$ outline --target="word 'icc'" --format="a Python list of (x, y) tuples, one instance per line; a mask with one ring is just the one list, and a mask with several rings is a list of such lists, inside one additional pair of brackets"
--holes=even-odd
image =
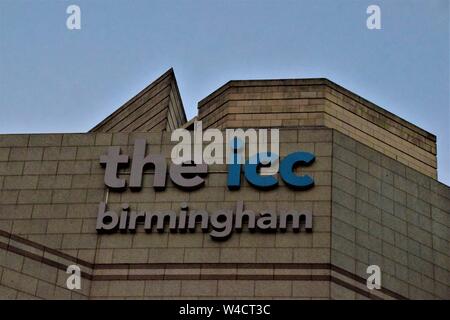
[[(153, 187), (157, 190), (163, 190), (166, 186), (167, 170), (173, 183), (177, 186), (184, 189), (195, 189), (201, 187), (208, 172), (208, 165), (204, 163), (197, 164), (192, 161), (187, 161), (180, 164), (171, 163), (169, 169), (165, 157), (160, 154), (146, 154), (146, 139), (136, 139), (135, 141), (128, 186), (132, 189), (139, 190), (142, 186), (142, 178), (144, 170), (147, 166), (154, 167)], [(230, 190), (239, 189), (241, 184), (241, 172), (243, 171), (246, 180), (253, 186), (260, 189), (269, 189), (278, 186), (278, 179), (275, 174), (271, 175), (261, 175), (261, 169), (269, 164), (262, 159), (271, 159), (270, 153), (256, 154), (256, 161), (247, 161), (242, 165), (237, 161), (238, 156), (233, 157), (235, 161), (228, 164), (227, 185)], [(309, 175), (297, 175), (294, 171), (295, 167), (312, 165), (316, 157), (312, 154), (307, 152), (295, 152), (286, 156), (279, 164), (279, 171), (281, 178), (289, 187), (302, 190), (310, 188), (314, 185), (314, 181)], [(100, 164), (105, 167), (104, 183), (110, 188), (119, 190), (126, 188), (126, 179), (118, 177), (119, 167), (128, 165), (131, 159), (127, 154), (122, 154), (119, 146), (113, 146), (108, 148), (108, 154), (100, 156)]]

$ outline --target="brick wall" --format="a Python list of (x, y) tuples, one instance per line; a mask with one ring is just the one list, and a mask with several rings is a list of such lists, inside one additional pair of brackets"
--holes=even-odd
[[(99, 158), (111, 144), (121, 146), (122, 151), (132, 155), (132, 146), (136, 137), (145, 137), (148, 143), (147, 152), (162, 153), (169, 157), (171, 149), (170, 136), (166, 133), (125, 134), (119, 133), (28, 135), (0, 135), (0, 229), (2, 233), (0, 253), (5, 257), (0, 260), (1, 298), (43, 298), (170, 297), (177, 296), (193, 298), (218, 296), (225, 297), (264, 297), (329, 298), (331, 202), (331, 155), (332, 131), (328, 129), (284, 130), (280, 133), (282, 155), (298, 150), (315, 152), (316, 162), (304, 172), (314, 176), (316, 186), (310, 190), (299, 192), (288, 189), (281, 180), (279, 188), (270, 192), (258, 191), (244, 182), (239, 191), (229, 191), (226, 186), (226, 167), (218, 165), (210, 166), (205, 187), (192, 192), (180, 191), (168, 180), (168, 187), (161, 193), (151, 187), (153, 174), (150, 170), (144, 174), (143, 189), (139, 192), (126, 191), (122, 192), (107, 191), (103, 182), (104, 169), (99, 165)], [(133, 209), (148, 210), (179, 209), (180, 202), (186, 201), (192, 209), (205, 209), (209, 212), (222, 208), (234, 208), (237, 200), (243, 200), (247, 208), (255, 210), (264, 208), (310, 210), (314, 217), (313, 233), (250, 234), (246, 229), (241, 233), (234, 232), (230, 239), (224, 242), (217, 242), (199, 230), (193, 234), (154, 233), (146, 234), (140, 227), (135, 234), (98, 235), (95, 230), (98, 202), (107, 200), (110, 209), (118, 209), (121, 203), (128, 202)], [(65, 290), (65, 267), (69, 264), (80, 264), (84, 273), (82, 292)], [(129, 168), (121, 170), (121, 175), (128, 178)]]
[(436, 137), (349, 91), (326, 79), (294, 79), (290, 80), (266, 80), (230, 81), (200, 102), (198, 119), (203, 121), (204, 127), (227, 128), (254, 127), (288, 127), (323, 126), (335, 129), (370, 147), (431, 177), (436, 178), (437, 174), (436, 143)]
[[(334, 130), (317, 128), (301, 130), (280, 130), (281, 156), (299, 150), (314, 152), (317, 161), (303, 171), (315, 177), (315, 187), (307, 191), (293, 191), (280, 183), (279, 188), (271, 191), (258, 191), (244, 182), (240, 191), (229, 191), (226, 186), (226, 167), (218, 165), (210, 166), (205, 187), (192, 192), (180, 191), (168, 180), (168, 186), (164, 192), (153, 191), (151, 170), (145, 172), (142, 191), (108, 192), (103, 183), (104, 169), (99, 166), (99, 158), (110, 145), (119, 145), (123, 151), (131, 155), (135, 137), (145, 137), (148, 143), (147, 152), (162, 153), (169, 157), (172, 145), (168, 133), (125, 134), (121, 133), (26, 135), (0, 135), (0, 297), (5, 298), (171, 298), (175, 297), (192, 298), (224, 297), (229, 298), (349, 298), (353, 299), (432, 298), (449, 298), (449, 222), (450, 192), (448, 187)], [(126, 201), (133, 209), (148, 210), (179, 209), (180, 202), (187, 201), (190, 208), (212, 212), (220, 208), (234, 208), (236, 200), (243, 200), (247, 208), (255, 210), (264, 208), (310, 210), (313, 214), (313, 232), (296, 234), (291, 232), (271, 234), (236, 232), (225, 242), (213, 241), (207, 233), (145, 233), (141, 228), (134, 234), (97, 235), (95, 225), (99, 201), (108, 201), (108, 208), (117, 209)], [(366, 268), (370, 263), (381, 266), (383, 291), (370, 293), (365, 286)], [(70, 264), (78, 264), (83, 271), (82, 290), (68, 291), (65, 286), (66, 268)], [(129, 168), (123, 168), (120, 175), (128, 179)]]
[[(450, 188), (340, 133), (335, 130), (333, 142), (333, 166), (331, 263), (362, 277), (366, 277), (366, 267), (375, 264), (381, 266), (382, 276), (382, 286), (411, 299), (450, 298), (450, 252), (449, 248), (450, 224)], [(338, 290), (331, 297), (355, 298), (355, 293), (350, 291), (344, 293)]]

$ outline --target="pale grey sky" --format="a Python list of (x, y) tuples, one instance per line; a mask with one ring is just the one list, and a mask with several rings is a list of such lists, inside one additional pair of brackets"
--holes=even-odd
[[(0, 0), (0, 133), (85, 132), (92, 127), (169, 68), (174, 67), (188, 117), (196, 115), (196, 102), (230, 79), (326, 77), (407, 120), (437, 135), (438, 139), (439, 180), (450, 185), (449, 30), (449, 0), (411, 0), (381, 1), (347, 0), (275, 1), (259, 0), (131, 1), (76, 0), (66, 1), (51, 1)], [(66, 27), (66, 7), (75, 3), (81, 7), (81, 30), (69, 31)], [(372, 3), (381, 7), (382, 30), (366, 29), (366, 9)]]

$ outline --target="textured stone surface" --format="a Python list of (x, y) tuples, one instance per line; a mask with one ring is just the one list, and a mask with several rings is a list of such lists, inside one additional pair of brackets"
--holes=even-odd
[[(450, 298), (449, 288), (450, 270), (449, 240), (450, 189), (436, 181), (399, 163), (392, 162), (384, 154), (373, 152), (369, 155), (359, 143), (335, 130), (333, 149), (332, 244), (331, 263), (365, 278), (367, 265), (375, 264), (380, 266), (382, 273), (382, 285), (409, 298), (420, 299), (435, 298), (446, 299)], [(353, 160), (362, 157), (368, 162), (368, 166), (362, 167)], [(443, 190), (440, 194), (433, 192), (432, 188)], [(336, 289), (333, 293), (339, 298), (341, 293)], [(433, 219), (432, 211), (436, 213)], [(439, 273), (434, 271), (439, 267)]]
[[(106, 150), (100, 144), (123, 143), (123, 150), (130, 150), (134, 141), (131, 136), (126, 135), (115, 141), (113, 136), (102, 133), (82, 135), (50, 135), (46, 144), (45, 134), (33, 139), (33, 148), (38, 147), (43, 159), (28, 158), (23, 151), (19, 152), (22, 156), (0, 162), (2, 167), (13, 169), (4, 171), (1, 193), (2, 200), (0, 220), (4, 226), (10, 226), (6, 231), (20, 235), (38, 243), (93, 263), (289, 263), (302, 262), (329, 263), (331, 196), (331, 155), (332, 131), (327, 129), (299, 130), (290, 130), (281, 134), (283, 154), (305, 148), (318, 152), (315, 164), (304, 171), (315, 178), (316, 187), (301, 194), (288, 189), (280, 179), (280, 188), (271, 192), (258, 191), (244, 181), (240, 191), (232, 192), (227, 189), (223, 166), (211, 166), (205, 188), (192, 192), (181, 191), (170, 183), (164, 192), (157, 192), (151, 186), (152, 172), (145, 173), (143, 191), (107, 192), (103, 182), (103, 170), (99, 164), (99, 155)], [(244, 200), (247, 209), (257, 210), (267, 208), (278, 210), (295, 209), (313, 211), (315, 233), (303, 233), (250, 234), (246, 229), (241, 233), (234, 232), (227, 242), (216, 242), (199, 230), (195, 233), (177, 234), (167, 233), (144, 233), (141, 228), (134, 234), (98, 235), (94, 229), (98, 203), (106, 198), (111, 209), (118, 209), (121, 203), (128, 202), (132, 208), (143, 210), (178, 209), (180, 202), (187, 201), (191, 209), (205, 209), (211, 212), (221, 208), (234, 208), (237, 200)], [(186, 280), (164, 283), (159, 289), (136, 281), (94, 281), (91, 292), (87, 290), (84, 296), (101, 297), (149, 296), (158, 297), (168, 295), (206, 297), (219, 295), (223, 297), (279, 296), (284, 297), (293, 295), (292, 282), (285, 280), (276, 282), (272, 289), (251, 280), (235, 280), (234, 285), (227, 280), (195, 281)], [(32, 260), (23, 263), (20, 256), (8, 252), (8, 257), (3, 274), (6, 282), (2, 295), (25, 298), (24, 293), (40, 298), (83, 298), (77, 292), (64, 289), (64, 274)], [(163, 146), (171, 147), (170, 135), (150, 133), (140, 135), (150, 141), (161, 141)], [(251, 283), (250, 289), (238, 294), (237, 289), (245, 283)], [(16, 147), (11, 143), (16, 140), (8, 137), (10, 149)], [(58, 274), (59, 279), (52, 279), (51, 274)], [(22, 273), (24, 278), (32, 281), (21, 280)]]
[[(428, 176), (436, 178), (437, 174), (436, 145), (436, 137), (332, 82), (326, 79), (294, 79), (290, 80), (263, 80), (231, 81), (221, 87), (199, 102), (199, 113), (198, 118), (204, 122), (204, 127), (232, 128), (249, 127), (282, 127), (297, 128), (303, 126), (324, 126), (335, 129), (362, 143), (358, 147), (360, 151), (368, 156), (372, 155), (376, 156), (378, 151)], [(319, 149), (319, 153), (328, 151)]]

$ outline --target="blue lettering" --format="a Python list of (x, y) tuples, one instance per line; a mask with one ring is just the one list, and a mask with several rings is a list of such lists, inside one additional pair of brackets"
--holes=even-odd
[(290, 187), (299, 190), (305, 190), (310, 188), (314, 185), (314, 181), (311, 177), (307, 175), (299, 176), (294, 173), (295, 167), (299, 165), (304, 166), (308, 166), (312, 164), (315, 160), (315, 156), (313, 154), (306, 152), (296, 152), (286, 156), (280, 164), (280, 174), (283, 181)]

